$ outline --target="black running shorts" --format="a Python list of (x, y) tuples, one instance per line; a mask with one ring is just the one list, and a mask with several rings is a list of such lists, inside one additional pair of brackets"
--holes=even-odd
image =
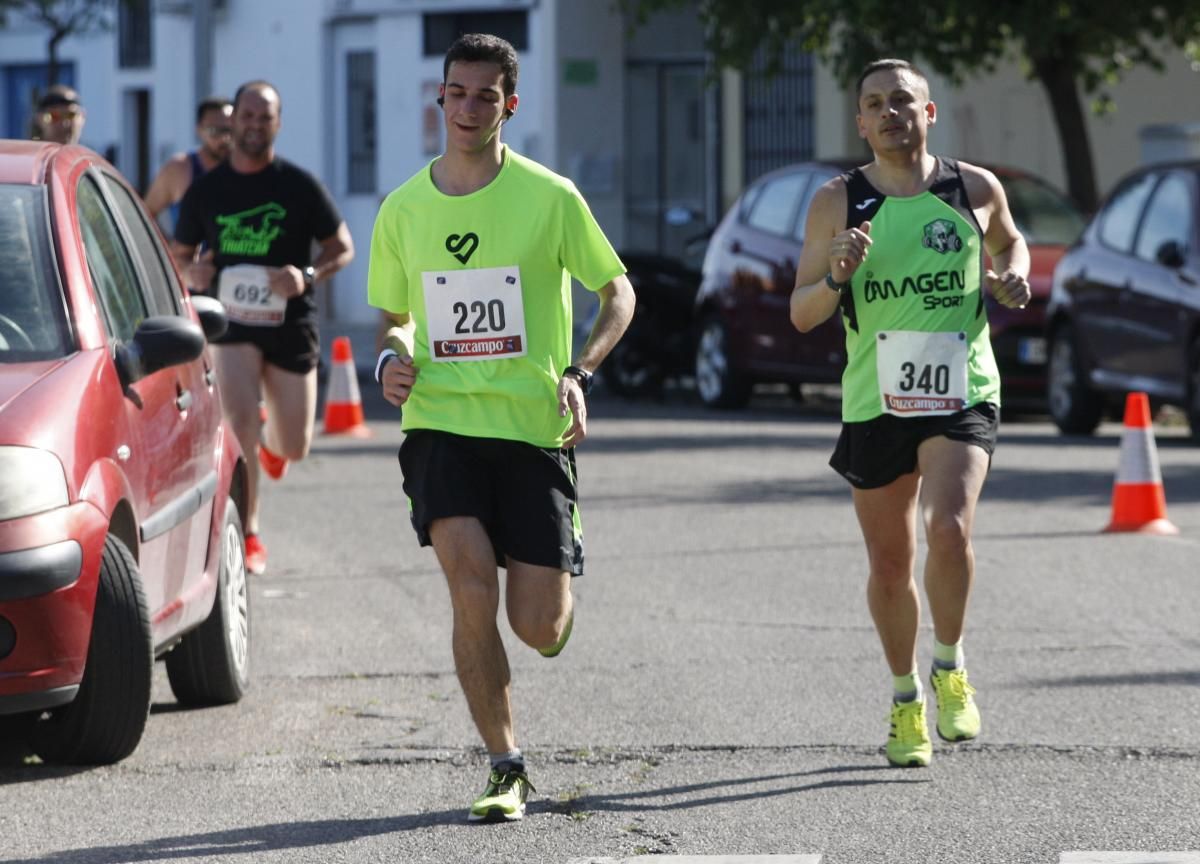
[(904, 418), (883, 414), (869, 421), (844, 424), (829, 465), (856, 488), (865, 489), (880, 488), (916, 470), (918, 446), (928, 438), (939, 436), (981, 447), (991, 457), (995, 448), (999, 423), (999, 409), (994, 403), (983, 402), (951, 415)]
[(249, 326), (230, 321), (227, 332), (216, 343), (250, 343), (259, 348), (265, 361), (283, 370), (299, 374), (306, 374), (317, 366), (319, 361), (319, 339), (317, 325), (307, 320), (286, 321), (277, 327)]
[(492, 541), (498, 566), (505, 566), (506, 558), (533, 565), (551, 567), (578, 576), (583, 574), (583, 541), (578, 514), (574, 449), (544, 448), (521, 442), (501, 439), (468, 437), (435, 430), (410, 430), (398, 451), (405, 493), (409, 499), (412, 523), (422, 546), (430, 546), (429, 525), (437, 519), (462, 516), (478, 518)]

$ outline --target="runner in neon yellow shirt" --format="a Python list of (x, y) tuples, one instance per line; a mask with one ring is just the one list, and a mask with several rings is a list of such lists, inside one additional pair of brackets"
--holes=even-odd
[[(894, 681), (887, 759), (896, 766), (926, 766), (933, 756), (916, 656), (920, 601), (914, 577), (917, 513), (923, 518), (928, 548), (924, 579), (936, 639), (930, 680), (936, 694), (938, 735), (953, 742), (977, 737), (982, 725), (964, 664), (962, 638), (974, 567), (971, 533), (976, 504), (988, 469), (998, 427), (1000, 390), (982, 299), (985, 287), (1005, 306), (1022, 307), (1029, 301), (1029, 252), (1012, 219), (1002, 187), (990, 171), (927, 153), (927, 133), (938, 117), (926, 77), (909, 62), (889, 59), (869, 64), (858, 79), (858, 128), (873, 150), (874, 161), (825, 184), (813, 197), (791, 302), (791, 319), (805, 333), (841, 310), (846, 331), (848, 359), (843, 379), (843, 429), (830, 464), (851, 483), (855, 508), (869, 554), (868, 603)], [(993, 270), (983, 269), (984, 250), (991, 256)]]
[[(569, 639), (574, 618), (570, 579), (583, 573), (583, 542), (576, 495), (574, 447), (587, 437), (586, 396), (594, 371), (626, 329), (634, 309), (633, 292), (620, 262), (572, 183), (500, 144), (501, 126), (517, 110), (517, 54), (510, 44), (492, 35), (470, 34), (457, 40), (446, 54), (440, 99), (448, 135), (445, 153), (387, 197), (378, 214), (372, 240), (368, 282), (369, 300), (393, 320), (375, 370), (386, 400), (403, 409), (400, 461), (413, 524), (422, 545), (432, 545), (447, 579), (454, 611), (453, 648), (460, 683), (492, 763), (486, 787), (469, 809), (470, 821), (513, 821), (522, 818), (531, 786), (513, 730), (507, 658), (498, 628), (499, 567), (506, 568), (506, 608), (513, 633), (547, 657), (557, 656)], [(600, 314), (586, 343), (572, 356), (571, 275), (600, 296)]]

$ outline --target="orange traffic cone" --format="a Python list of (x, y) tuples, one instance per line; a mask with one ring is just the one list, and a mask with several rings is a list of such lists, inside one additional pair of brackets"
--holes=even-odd
[(326, 399), (324, 434), (343, 434), (358, 437), (370, 437), (372, 431), (365, 425), (355, 364), (353, 360), (350, 339), (344, 336), (334, 338), (332, 345), (332, 365)]
[(1127, 396), (1119, 464), (1113, 490), (1111, 521), (1104, 532), (1136, 532), (1169, 535), (1179, 534), (1178, 528), (1167, 519), (1165, 497), (1151, 424), (1148, 396), (1142, 392), (1131, 392)]

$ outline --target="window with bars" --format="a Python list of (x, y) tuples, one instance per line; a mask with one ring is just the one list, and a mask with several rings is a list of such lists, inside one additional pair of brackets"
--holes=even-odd
[(126, 0), (118, 5), (118, 51), (120, 68), (148, 68), (152, 62), (152, 13), (150, 0)]
[(527, 51), (528, 47), (528, 16), (526, 10), (510, 11), (485, 11), (424, 14), (423, 19), (423, 52), (426, 57), (443, 56), (455, 39), (466, 33), (487, 33), (505, 39), (519, 52)]
[(351, 194), (373, 194), (376, 190), (376, 148), (377, 130), (375, 51), (353, 51), (346, 54), (347, 108), (347, 192)]
[(743, 79), (744, 119), (744, 180), (747, 185), (760, 176), (774, 169), (791, 163), (811, 159), (815, 150), (813, 59), (809, 53), (788, 48), (781, 56), (778, 69), (770, 78), (765, 75), (767, 66), (765, 54), (761, 52)]

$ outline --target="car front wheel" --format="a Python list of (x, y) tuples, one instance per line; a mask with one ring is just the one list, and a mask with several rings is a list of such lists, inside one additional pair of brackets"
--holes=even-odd
[(718, 316), (714, 314), (704, 320), (697, 343), (695, 359), (695, 372), (697, 391), (703, 403), (711, 408), (732, 409), (743, 407), (749, 400), (751, 385), (732, 365), (729, 353), (729, 338), (727, 329)]
[(1189, 353), (1189, 368), (1186, 412), (1192, 440), (1196, 443), (1200, 443), (1200, 337), (1193, 341)]
[(1053, 420), (1063, 434), (1076, 434), (1089, 435), (1095, 431), (1103, 415), (1104, 402), (1101, 396), (1089, 388), (1072, 328), (1064, 323), (1054, 331), (1050, 346), (1047, 377), (1048, 407)]
[(137, 565), (127, 546), (112, 534), (105, 540), (94, 611), (91, 636), (84, 675), (76, 698), (67, 705), (52, 711), (49, 717), (36, 724), (32, 749), (47, 763), (106, 764), (117, 762), (133, 752), (143, 735), (151, 701), (153, 653), (149, 617)]
[(187, 634), (167, 656), (166, 663), (169, 683), (178, 701), (184, 705), (195, 706), (233, 703), (240, 700), (249, 687), (250, 605), (242, 524), (235, 503), (230, 499), (226, 504), (221, 537), (217, 592), (208, 618), (197, 628)]

